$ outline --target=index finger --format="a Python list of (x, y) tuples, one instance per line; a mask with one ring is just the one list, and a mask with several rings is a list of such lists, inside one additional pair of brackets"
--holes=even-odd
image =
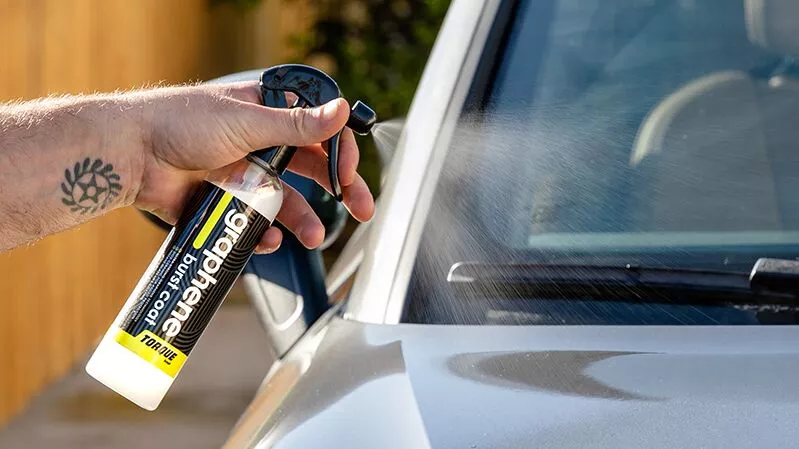
[(339, 153), (338, 164), (340, 182), (342, 187), (346, 187), (352, 185), (356, 179), (360, 155), (353, 131), (346, 126), (342, 132)]

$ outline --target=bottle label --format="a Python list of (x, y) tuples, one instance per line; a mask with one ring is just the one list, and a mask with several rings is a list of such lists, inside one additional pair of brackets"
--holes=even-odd
[(256, 245), (271, 222), (246, 204), (211, 183), (204, 182), (195, 194), (134, 292), (135, 301), (118, 322), (116, 341), (170, 376), (175, 377), (250, 257)]

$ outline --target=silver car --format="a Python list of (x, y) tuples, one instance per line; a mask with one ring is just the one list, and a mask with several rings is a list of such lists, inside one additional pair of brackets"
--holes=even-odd
[[(799, 120), (799, 1), (785, 0), (455, 0), (450, 8), (387, 169), (375, 219), (360, 227), (326, 276), (317, 253), (304, 251), (289, 240), (278, 255), (253, 258), (243, 279), (279, 357), (225, 447), (276, 448), (727, 448), (793, 447), (799, 440), (799, 334), (796, 296), (799, 286)], [(336, 230), (337, 210), (320, 196), (314, 206), (324, 210), (331, 228)]]

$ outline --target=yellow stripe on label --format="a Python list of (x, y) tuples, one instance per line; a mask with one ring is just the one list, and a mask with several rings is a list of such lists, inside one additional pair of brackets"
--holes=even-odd
[(193, 249), (200, 249), (206, 241), (211, 232), (221, 217), (224, 211), (234, 197), (230, 193), (225, 192), (222, 197), (201, 229), (199, 234), (198, 234), (193, 243)]
[(174, 378), (180, 370), (187, 358), (185, 354), (150, 331), (144, 330), (135, 337), (120, 329), (117, 334), (115, 339), (118, 343), (131, 351), (169, 376)]

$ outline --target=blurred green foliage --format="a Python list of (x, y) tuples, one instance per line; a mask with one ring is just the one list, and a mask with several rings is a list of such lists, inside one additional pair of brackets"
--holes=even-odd
[[(293, 37), (293, 43), (298, 53), (298, 60), (313, 62), (319, 60), (328, 62), (327, 68), (349, 100), (361, 99), (377, 111), (380, 120), (405, 116), (438, 31), (449, 4), (449, 0), (308, 0), (315, 10), (316, 19), (308, 31)], [(380, 161), (371, 139), (361, 139), (360, 145), (363, 155), (359, 170), (375, 193), (379, 187)]]
[[(295, 60), (319, 66), (327, 71), (335, 78), (346, 97), (351, 101), (360, 99), (375, 109), (381, 121), (406, 115), (425, 64), (451, 0), (305, 0), (313, 9), (314, 22), (307, 27), (297, 27), (306, 30), (291, 36), (290, 43), (296, 51)], [(379, 188), (381, 162), (371, 138), (359, 139), (362, 155), (359, 171), (376, 194)], [(212, 5), (228, 4), (242, 11), (257, 5), (263, 0), (209, 0)]]
[[(307, 30), (292, 36), (290, 43), (296, 51), (295, 61), (319, 66), (331, 74), (349, 101), (362, 100), (376, 110), (381, 121), (406, 115), (429, 54), (451, 0), (305, 0), (314, 9), (314, 22), (307, 27), (297, 27)], [(381, 169), (381, 161), (372, 138), (358, 138), (361, 155), (359, 171), (373, 192), (378, 195)], [(354, 228), (351, 221), (339, 240), (324, 255), (328, 264), (334, 259)], [(258, 4), (260, 0), (211, 0), (212, 3), (225, 3), (244, 9)]]
[[(449, 4), (450, 0), (307, 0), (315, 9), (315, 20), (306, 32), (293, 36), (298, 60), (313, 64), (320, 61), (334, 78), (344, 94), (351, 102), (360, 99), (375, 109), (381, 121), (406, 116), (424, 67)], [(380, 158), (372, 138), (359, 138), (359, 145), (361, 152), (359, 171), (373, 192), (379, 194), (381, 167)], [(328, 265), (333, 261), (356, 226), (351, 219), (344, 233), (324, 255)]]
[[(307, 32), (293, 36), (293, 43), (298, 52), (298, 60), (313, 64), (317, 61), (324, 62), (325, 67), (336, 80), (344, 94), (351, 102), (360, 99), (375, 109), (381, 121), (406, 115), (436, 36), (449, 4), (449, 0), (308, 0), (315, 10), (316, 19)], [(362, 138), (358, 140), (361, 153), (359, 171), (373, 192), (379, 194), (381, 167), (380, 157), (371, 138)], [(334, 260), (355, 227), (355, 223), (351, 220), (341, 237), (324, 254), (327, 266)]]
[(295, 36), (294, 42), (304, 60), (321, 54), (331, 58), (335, 66), (332, 71), (343, 92), (349, 97), (361, 97), (367, 100), (383, 118), (389, 118), (405, 115), (443, 18), (449, 4), (449, 0), (310, 0), (316, 11), (317, 19), (307, 34)]

